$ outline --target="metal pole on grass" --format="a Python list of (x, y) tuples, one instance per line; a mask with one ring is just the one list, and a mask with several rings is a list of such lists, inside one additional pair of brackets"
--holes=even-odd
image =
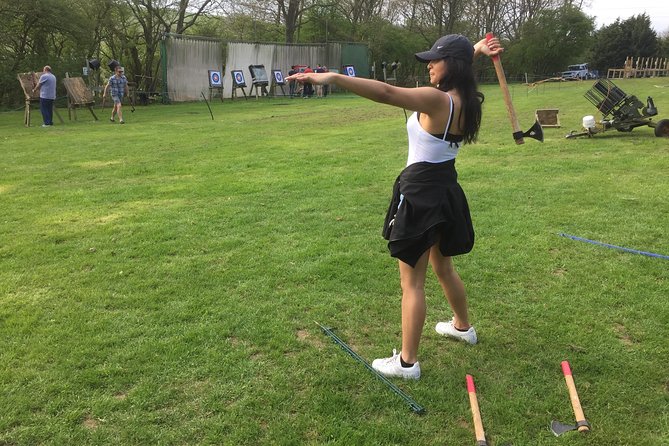
[(209, 110), (211, 117), (212, 120), (214, 120), (213, 114), (210, 107), (208, 102), (203, 92), (201, 92), (201, 94)]
[(402, 398), (410, 407), (413, 412), (420, 415), (425, 414), (425, 408), (420, 405), (414, 400), (400, 389), (383, 375), (376, 370), (364, 359), (354, 351), (334, 333), (333, 333), (331, 328), (325, 327), (319, 323), (315, 322), (323, 331), (328, 336), (336, 343), (347, 353), (357, 361), (361, 363), (384, 383), (396, 394)]

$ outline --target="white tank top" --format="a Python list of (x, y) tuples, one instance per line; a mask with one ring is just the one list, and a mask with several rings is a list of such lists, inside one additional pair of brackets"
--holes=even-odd
[(443, 139), (435, 136), (429, 133), (423, 129), (418, 119), (418, 113), (414, 112), (408, 120), (407, 123), (408, 141), (409, 145), (407, 166), (419, 162), (439, 163), (451, 160), (456, 158), (460, 147), (460, 143), (446, 140), (452, 121), (454, 108), (453, 101), (449, 93), (445, 93), (449, 96), (450, 106), (450, 110), (449, 119), (444, 134)]

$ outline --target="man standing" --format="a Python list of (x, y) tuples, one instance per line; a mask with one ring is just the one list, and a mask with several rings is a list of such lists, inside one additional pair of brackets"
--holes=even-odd
[[(293, 81), (289, 82), (289, 95), (291, 98), (295, 95), (296, 91), (297, 83), (296, 81)], [(291, 76), (299, 72), (294, 64), (292, 67), (291, 65), (291, 70), (288, 71), (288, 75)]]
[(40, 109), (44, 123), (41, 127), (49, 127), (53, 125), (53, 108), (56, 97), (56, 78), (51, 71), (51, 67), (47, 65), (43, 69), (43, 73), (40, 77), (38, 84), (32, 90), (34, 93), (38, 88), (40, 91)]
[[(313, 96), (314, 90), (313, 85), (309, 82), (304, 82), (303, 85), (302, 97), (305, 98), (310, 98)], [(309, 66), (308, 66), (304, 69), (303, 73), (314, 73), (313, 69)]]
[[(316, 95), (319, 99), (320, 98), (324, 97), (323, 91), (325, 86), (317, 84), (316, 87)], [(314, 70), (315, 73), (322, 73), (326, 72), (320, 64), (317, 64), (317, 66)]]
[(115, 73), (109, 80), (103, 92), (103, 97), (107, 97), (107, 91), (111, 88), (111, 96), (114, 103), (112, 110), (112, 114), (109, 121), (114, 122), (114, 117), (116, 113), (118, 115), (120, 124), (124, 124), (121, 107), (122, 107), (122, 100), (124, 95), (128, 95), (128, 82), (124, 74), (124, 69), (120, 66), (116, 66)]

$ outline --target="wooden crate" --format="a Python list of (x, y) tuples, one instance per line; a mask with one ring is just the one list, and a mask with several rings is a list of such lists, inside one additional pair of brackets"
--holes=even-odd
[(537, 109), (535, 112), (536, 119), (542, 127), (551, 127), (558, 128), (561, 126), (559, 120), (559, 109)]

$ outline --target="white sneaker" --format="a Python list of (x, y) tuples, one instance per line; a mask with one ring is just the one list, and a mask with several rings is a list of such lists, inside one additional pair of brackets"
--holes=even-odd
[(419, 379), (421, 374), (419, 362), (417, 362), (411, 367), (401, 367), (400, 356), (401, 352), (397, 352), (393, 348), (393, 357), (376, 359), (372, 363), (372, 367), (386, 377), (401, 377), (405, 379)]
[(456, 329), (454, 325), (454, 318), (450, 322), (437, 322), (435, 329), (439, 334), (456, 339), (461, 340), (473, 345), (477, 343), (477, 335), (475, 330), (472, 325), (467, 331), (461, 331)]

